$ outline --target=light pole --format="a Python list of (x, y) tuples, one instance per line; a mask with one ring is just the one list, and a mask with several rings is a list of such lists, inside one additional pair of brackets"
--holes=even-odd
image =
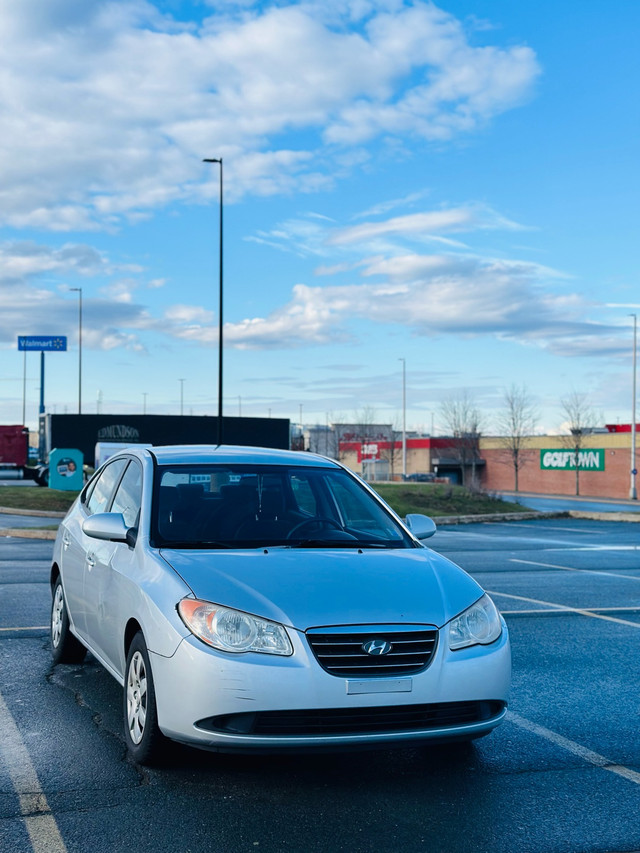
[(74, 288), (69, 288), (71, 292), (77, 292), (79, 296), (79, 324), (78, 339), (79, 345), (78, 368), (78, 414), (81, 414), (82, 410), (82, 322), (83, 318), (82, 309), (82, 294), (83, 292), (81, 287)]
[(406, 358), (401, 358), (399, 359), (402, 363), (402, 407), (403, 411), (402, 430), (402, 453), (403, 475), (403, 480), (405, 480), (407, 472), (406, 469), (407, 454), (406, 441)]
[(180, 382), (180, 414), (182, 417), (183, 413), (184, 393), (184, 385), (185, 379), (181, 377), (178, 381)]
[(632, 412), (631, 435), (631, 467), (630, 494), (629, 496), (631, 500), (637, 500), (636, 481), (636, 476), (637, 472), (636, 465), (636, 364), (637, 342), (637, 314), (630, 314), (629, 316), (633, 317), (633, 364), (632, 373), (633, 377), (632, 394)]
[(22, 409), (22, 425), (25, 426), (26, 412), (26, 348), (23, 354), (23, 386)]
[(146, 415), (146, 406), (147, 396), (148, 396), (147, 392), (143, 392), (142, 394), (143, 400), (143, 415)]
[(223, 324), (223, 158), (205, 158), (202, 162), (213, 163), (218, 163), (220, 167), (219, 198), (219, 330), (218, 353), (218, 445), (222, 445), (223, 439)]

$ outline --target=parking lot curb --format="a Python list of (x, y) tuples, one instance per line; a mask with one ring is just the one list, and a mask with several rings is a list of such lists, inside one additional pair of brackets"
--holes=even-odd
[(54, 540), (58, 531), (55, 530), (47, 530), (32, 528), (0, 528), (0, 537), (7, 537), (33, 539)]
[(567, 514), (573, 518), (585, 518), (593, 520), (613, 521), (632, 522), (640, 522), (640, 512), (601, 512), (573, 510)]
[(511, 522), (527, 520), (562, 518), (577, 518), (604, 521), (640, 522), (640, 512), (602, 512), (575, 510), (568, 510), (564, 511), (533, 512), (517, 513), (505, 513), (470, 515), (432, 517), (436, 525), (467, 524), (479, 522), (489, 523), (494, 522)]
[(63, 518), (67, 512), (61, 511), (27, 509), (21, 509), (9, 507), (0, 507), (0, 514), (5, 514), (25, 516), (38, 517)]
[(498, 513), (471, 515), (441, 516), (432, 517), (437, 526), (441, 524), (468, 524), (478, 522), (494, 522), (517, 521), (550, 518), (569, 517), (568, 511), (560, 511), (540, 512), (532, 511), (530, 512)]

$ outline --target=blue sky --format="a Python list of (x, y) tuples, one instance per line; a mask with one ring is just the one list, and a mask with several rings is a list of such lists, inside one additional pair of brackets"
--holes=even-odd
[[(182, 386), (185, 414), (217, 413), (218, 165), (201, 163), (204, 157), (224, 157), (225, 414), (347, 421), (366, 406), (383, 422), (401, 422), (401, 358), (406, 362), (408, 427), (437, 430), (442, 400), (467, 393), (477, 402), (490, 433), (507, 386), (524, 384), (540, 411), (540, 431), (562, 428), (561, 398), (584, 392), (602, 422), (629, 422), (631, 410), (632, 319), (640, 306), (637, 240), (640, 59), (637, 52), (640, 6), (634, 2), (528, 3), (417, 2), (353, 0), (296, 3), (64, 0), (0, 0), (1, 182), (0, 197), (0, 392), (4, 424), (22, 420), (23, 354), (17, 351), (17, 335), (67, 334), (70, 350), (46, 356), (46, 406), (52, 412), (78, 411), (78, 294), (69, 288), (83, 288), (83, 412), (179, 414)], [(26, 422), (38, 419), (39, 355), (27, 355)]]

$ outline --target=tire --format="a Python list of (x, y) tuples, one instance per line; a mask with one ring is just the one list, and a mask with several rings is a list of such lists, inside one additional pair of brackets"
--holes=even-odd
[(84, 660), (87, 650), (73, 634), (70, 629), (69, 619), (61, 580), (58, 576), (53, 588), (53, 597), (51, 611), (50, 629), (52, 656), (54, 664), (63, 663), (80, 663)]
[(157, 709), (153, 679), (148, 652), (142, 632), (138, 632), (133, 638), (127, 657), (123, 701), (124, 733), (127, 749), (134, 760), (141, 765), (150, 765), (157, 762), (166, 745), (166, 741), (158, 726)]

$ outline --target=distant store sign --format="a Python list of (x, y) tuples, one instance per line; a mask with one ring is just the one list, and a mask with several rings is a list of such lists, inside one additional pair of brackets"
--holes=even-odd
[(18, 351), (67, 351), (67, 336), (18, 336)]
[(540, 466), (542, 470), (575, 470), (577, 466), (579, 470), (600, 471), (605, 471), (605, 449), (589, 449), (576, 452), (571, 450), (543, 449), (540, 453)]

